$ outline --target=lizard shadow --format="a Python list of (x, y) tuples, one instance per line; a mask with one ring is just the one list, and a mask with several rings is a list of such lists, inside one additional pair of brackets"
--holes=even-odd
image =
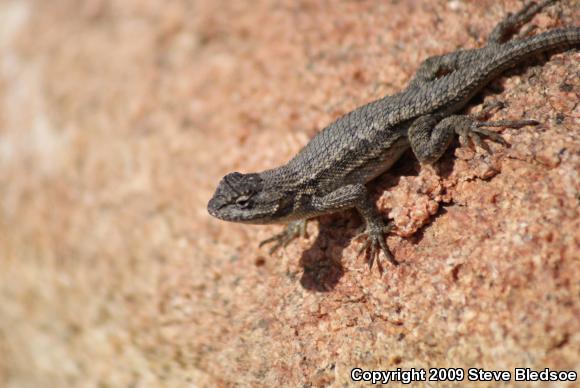
[[(300, 282), (305, 289), (316, 292), (329, 292), (333, 290), (345, 274), (345, 270), (342, 260), (342, 251), (350, 244), (350, 240), (346, 237), (344, 231), (350, 228), (349, 225), (354, 217), (346, 217), (342, 214), (331, 214), (318, 218), (319, 229), (315, 241), (308, 249), (304, 250), (300, 258), (299, 263), (303, 270), (302, 276)], [(345, 212), (350, 215), (351, 211)]]

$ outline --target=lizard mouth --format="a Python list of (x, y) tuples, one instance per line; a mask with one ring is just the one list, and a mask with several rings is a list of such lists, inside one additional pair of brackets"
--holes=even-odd
[(217, 196), (213, 196), (209, 201), (207, 207), (208, 213), (212, 216), (222, 220), (229, 220), (229, 217), (227, 217), (225, 211), (224, 213), (224, 208), (226, 208), (227, 204), (223, 199)]
[(222, 197), (217, 196), (210, 199), (207, 208), (209, 214), (214, 217), (224, 221), (251, 223), (260, 223), (259, 219), (262, 215), (249, 214), (249, 212), (239, 209), (233, 204), (227, 203)]
[(224, 221), (241, 223), (262, 225), (276, 223), (280, 221), (275, 221), (270, 218), (271, 212), (269, 209), (260, 209), (255, 208), (251, 211), (239, 208), (234, 204), (228, 203), (219, 197), (213, 197), (208, 203), (207, 210), (210, 215), (216, 218)]

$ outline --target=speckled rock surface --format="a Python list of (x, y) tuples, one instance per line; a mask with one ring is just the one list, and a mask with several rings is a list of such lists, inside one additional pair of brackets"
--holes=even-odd
[[(205, 206), (217, 182), (227, 171), (258, 171), (284, 163), (329, 121), (361, 104), (403, 88), (422, 59), (459, 48), (480, 46), (495, 23), (508, 11), (520, 8), (519, 1), (307, 1), (7, 0), (0, 3), (0, 383), (7, 387), (171, 387), (244, 385), (343, 386), (351, 384), (350, 368), (382, 369), (445, 366), (511, 370), (516, 366), (580, 370), (580, 123), (578, 51), (542, 57), (496, 81), (484, 94), (484, 102), (503, 101), (507, 106), (491, 118), (535, 118), (543, 124), (504, 132), (511, 148), (491, 144), (494, 154), (454, 146), (434, 168), (421, 168), (409, 154), (371, 186), (382, 213), (395, 221), (398, 231), (387, 240), (401, 266), (370, 273), (350, 242), (361, 222), (353, 211), (325, 217), (308, 225), (309, 236), (270, 258), (257, 242), (280, 230), (280, 226), (243, 226), (209, 218)], [(539, 31), (580, 21), (578, 1), (565, 1), (534, 19)]]

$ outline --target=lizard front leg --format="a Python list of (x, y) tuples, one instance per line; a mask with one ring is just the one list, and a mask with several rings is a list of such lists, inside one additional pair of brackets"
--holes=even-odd
[(370, 249), (370, 253), (368, 259), (369, 268), (372, 268), (375, 258), (378, 258), (379, 254), (379, 249), (382, 250), (386, 258), (394, 265), (398, 265), (399, 263), (393, 256), (386, 243), (385, 237), (385, 233), (388, 233), (394, 228), (392, 223), (385, 224), (385, 223), (375, 207), (368, 199), (359, 201), (356, 207), (360, 215), (364, 218), (366, 226), (364, 231), (355, 236), (354, 241), (362, 237), (366, 237), (366, 240), (356, 253), (359, 254), (368, 249)]
[[(358, 251), (359, 254), (366, 250), (370, 249), (370, 254), (368, 258), (368, 263), (371, 268), (381, 249), (390, 262), (396, 265), (398, 263), (393, 257), (386, 243), (384, 234), (389, 232), (392, 228), (391, 224), (386, 224), (373, 204), (370, 200), (367, 189), (363, 184), (352, 184), (343, 186), (328, 194), (323, 196), (312, 196), (307, 206), (309, 213), (318, 215), (331, 213), (352, 208), (356, 208), (359, 213), (365, 222), (366, 226), (364, 231), (356, 236), (355, 239), (366, 237), (367, 239)], [(260, 246), (271, 242), (275, 242), (274, 246), (270, 249), (270, 253), (272, 253), (281, 246), (285, 246), (294, 239), (301, 235), (305, 234), (306, 219), (290, 222), (284, 231), (260, 243)]]
[(369, 268), (372, 268), (375, 258), (379, 257), (379, 252), (382, 250), (387, 259), (394, 265), (398, 264), (387, 246), (384, 234), (390, 232), (392, 228), (392, 224), (386, 224), (370, 199), (367, 188), (362, 184), (354, 184), (344, 186), (322, 197), (316, 198), (312, 201), (313, 206), (317, 211), (324, 212), (332, 212), (355, 207), (365, 222), (365, 230), (354, 238), (355, 239), (366, 237), (366, 240), (358, 251), (358, 254), (370, 248), (370, 254), (368, 257)]
[(306, 233), (307, 219), (303, 219), (289, 222), (284, 231), (273, 236), (260, 242), (259, 247), (274, 242), (274, 245), (269, 249), (269, 253), (272, 254), (281, 247), (285, 247), (291, 242), (295, 239), (299, 237), (306, 237)]

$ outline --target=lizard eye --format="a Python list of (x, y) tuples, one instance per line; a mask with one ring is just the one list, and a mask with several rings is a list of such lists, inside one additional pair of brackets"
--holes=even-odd
[(249, 196), (242, 196), (236, 199), (236, 204), (240, 207), (246, 209), (244, 208), (248, 208), (250, 204), (250, 200)]

